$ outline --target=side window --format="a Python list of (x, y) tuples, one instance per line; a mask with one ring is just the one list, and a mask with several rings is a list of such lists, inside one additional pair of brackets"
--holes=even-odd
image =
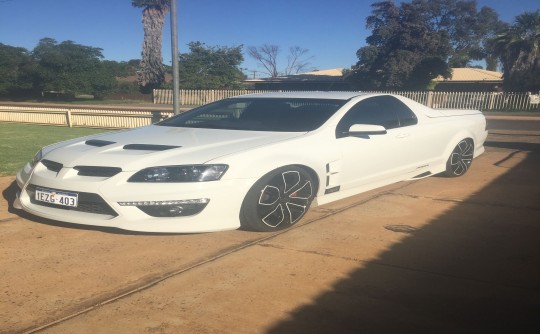
[(391, 107), (396, 113), (399, 119), (400, 127), (403, 127), (417, 124), (418, 122), (416, 115), (401, 101), (393, 97), (388, 96), (391, 100)]
[(394, 109), (390, 107), (387, 98), (393, 98), (389, 96), (379, 96), (365, 99), (359, 102), (349, 110), (339, 123), (336, 129), (336, 137), (339, 138), (345, 136), (352, 124), (365, 124), (380, 125), (388, 129), (396, 128), (400, 126), (398, 115)]

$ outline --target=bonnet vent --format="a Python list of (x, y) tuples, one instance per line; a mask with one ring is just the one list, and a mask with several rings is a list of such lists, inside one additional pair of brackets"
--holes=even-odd
[(41, 163), (49, 170), (57, 173), (63, 168), (63, 164), (49, 160), (43, 159), (42, 158)]
[(88, 140), (84, 143), (87, 145), (99, 147), (101, 147), (113, 144), (116, 142), (101, 140), (97, 140), (93, 139), (95, 140)]
[(128, 150), (133, 150), (154, 151), (163, 151), (171, 149), (173, 149), (181, 147), (181, 146), (162, 145), (142, 144), (128, 144), (123, 147), (123, 149)]

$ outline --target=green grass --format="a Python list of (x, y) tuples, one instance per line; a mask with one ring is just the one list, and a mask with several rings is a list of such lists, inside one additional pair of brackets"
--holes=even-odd
[(17, 171), (23, 167), (25, 163), (32, 159), (36, 152), (44, 146), (57, 142), (107, 131), (103, 129), (75, 128), (48, 126), (32, 125), (8, 123), (0, 123), (0, 176), (14, 175)]

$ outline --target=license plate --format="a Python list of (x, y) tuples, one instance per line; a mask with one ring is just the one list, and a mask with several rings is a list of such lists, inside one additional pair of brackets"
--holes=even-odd
[(38, 201), (50, 203), (64, 206), (73, 207), (77, 207), (78, 203), (78, 194), (74, 193), (53, 190), (40, 188), (37, 188), (35, 194), (35, 199)]

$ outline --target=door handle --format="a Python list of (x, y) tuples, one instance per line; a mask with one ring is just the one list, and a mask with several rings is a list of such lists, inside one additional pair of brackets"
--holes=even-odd
[(409, 134), (411, 133), (400, 133), (396, 135), (396, 138), (401, 139), (401, 138), (405, 138), (411, 135)]

